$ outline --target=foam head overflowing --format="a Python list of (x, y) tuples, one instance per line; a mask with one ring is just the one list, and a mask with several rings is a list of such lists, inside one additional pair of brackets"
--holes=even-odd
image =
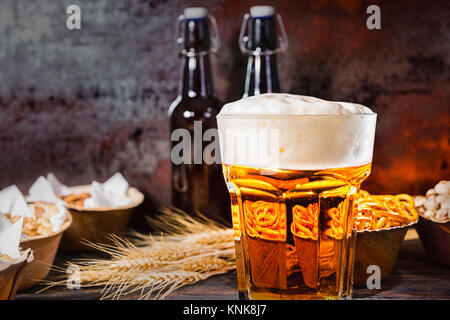
[(222, 162), (229, 165), (239, 165), (262, 168), (310, 170), (350, 167), (364, 165), (370, 163), (372, 158), (376, 119), (376, 114), (363, 105), (350, 103), (328, 101), (312, 97), (284, 94), (263, 94), (242, 99), (225, 105), (217, 117), (219, 132)]

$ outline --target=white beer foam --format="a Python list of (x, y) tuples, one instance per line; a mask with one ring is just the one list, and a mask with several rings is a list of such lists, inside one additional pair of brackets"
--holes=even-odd
[(289, 94), (267, 93), (246, 98), (227, 104), (221, 110), (220, 114), (236, 114), (276, 115), (280, 114), (293, 115), (328, 115), (351, 114), (358, 114), (373, 113), (369, 108), (359, 104), (344, 102), (333, 102), (313, 97)]
[(348, 167), (362, 165), (370, 163), (372, 159), (376, 119), (376, 114), (363, 105), (344, 102), (332, 102), (312, 97), (286, 94), (263, 94), (242, 99), (225, 105), (217, 117), (220, 139), (222, 162), (228, 164), (277, 169), (288, 169), (311, 170)]

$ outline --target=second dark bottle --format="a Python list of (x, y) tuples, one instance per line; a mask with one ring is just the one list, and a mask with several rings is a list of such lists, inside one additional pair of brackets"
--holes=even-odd
[[(248, 55), (248, 59), (245, 82), (245, 87), (243, 97), (251, 96), (266, 93), (281, 93), (281, 88), (278, 71), (277, 60), (277, 53), (284, 51), (287, 47), (287, 39), (282, 21), (280, 15), (276, 14), (274, 8), (270, 6), (255, 6), (250, 8), (250, 14), (245, 14), (242, 24), (239, 39), (239, 45), (242, 52)], [(278, 37), (277, 30), (282, 34)]]

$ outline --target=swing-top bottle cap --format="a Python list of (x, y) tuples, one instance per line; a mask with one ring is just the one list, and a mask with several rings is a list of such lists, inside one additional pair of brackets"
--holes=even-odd
[(188, 7), (184, 9), (184, 18), (189, 20), (192, 19), (205, 19), (208, 15), (208, 11), (206, 8), (202, 7)]
[(269, 6), (262, 5), (258, 6), (254, 6), (250, 8), (250, 16), (253, 18), (269, 17), (275, 15), (275, 10), (273, 6)]
[[(219, 47), (219, 39), (217, 25), (215, 18), (209, 13), (207, 8), (203, 7), (185, 7), (183, 14), (178, 17), (176, 26), (177, 34), (176, 40), (178, 49), (178, 54), (192, 57), (193, 56), (198, 56), (205, 55), (211, 52), (216, 53)], [(212, 31), (210, 34), (210, 27)]]

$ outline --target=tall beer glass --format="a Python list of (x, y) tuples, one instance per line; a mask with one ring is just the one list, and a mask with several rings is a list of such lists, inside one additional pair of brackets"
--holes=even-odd
[(247, 98), (225, 105), (217, 117), (224, 177), (231, 197), (232, 214), (237, 260), (238, 287), (241, 298), (254, 299), (335, 299), (348, 298), (351, 294), (353, 271), (354, 240), (352, 223), (354, 201), (363, 180), (370, 174), (376, 121), (376, 114), (366, 107), (357, 104), (331, 102), (310, 97), (282, 94), (266, 94)]

